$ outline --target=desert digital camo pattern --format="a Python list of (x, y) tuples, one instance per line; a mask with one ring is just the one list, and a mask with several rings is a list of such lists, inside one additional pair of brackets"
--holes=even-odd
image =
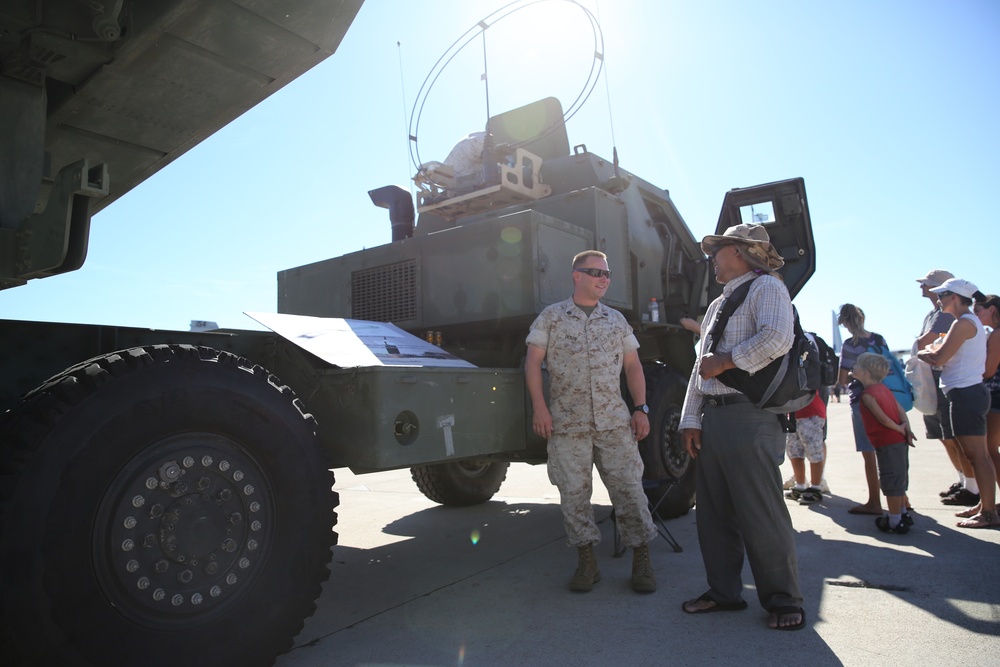
[(600, 543), (601, 536), (595, 522), (591, 501), (593, 464), (597, 466), (615, 509), (623, 544), (632, 547), (647, 543), (656, 533), (641, 484), (642, 464), (631, 428), (631, 416), (621, 393), (620, 377), (625, 353), (638, 349), (638, 342), (624, 317), (617, 311), (599, 303), (588, 318), (570, 299), (545, 308), (532, 325), (526, 342), (546, 350), (546, 363), (550, 379), (549, 409), (552, 415), (553, 434), (548, 443), (548, 472), (550, 481), (559, 489), (567, 539), (570, 547)]
[(620, 428), (629, 423), (631, 417), (621, 393), (620, 377), (625, 353), (640, 347), (622, 313), (599, 303), (589, 318), (570, 299), (545, 308), (532, 324), (526, 342), (546, 350), (546, 363), (550, 379), (550, 396), (549, 405), (555, 433), (571, 433)]
[(618, 429), (585, 433), (553, 434), (548, 443), (548, 475), (551, 482), (558, 488), (568, 544), (573, 547), (600, 543), (601, 534), (596, 524), (591, 500), (592, 488), (592, 465), (596, 463), (615, 510), (623, 545), (635, 547), (646, 543), (655, 537), (656, 532), (641, 481), (643, 467), (630, 426)]

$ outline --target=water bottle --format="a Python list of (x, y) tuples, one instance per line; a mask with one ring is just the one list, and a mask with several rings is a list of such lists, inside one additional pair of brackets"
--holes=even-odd
[(656, 297), (650, 299), (648, 308), (649, 312), (649, 322), (654, 323), (659, 322), (659, 309)]

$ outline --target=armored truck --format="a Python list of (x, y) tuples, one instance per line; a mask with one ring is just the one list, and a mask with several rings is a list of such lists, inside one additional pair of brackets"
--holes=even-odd
[[(197, 332), (0, 320), (0, 656), (13, 665), (268, 665), (291, 644), (329, 575), (338, 501), (331, 470), (346, 467), (361, 473), (409, 467), (417, 486), (433, 501), (455, 506), (487, 502), (499, 489), (511, 462), (544, 463), (545, 442), (533, 434), (523, 374), (526, 328), (542, 308), (569, 295), (570, 258), (582, 249), (606, 251), (616, 275), (605, 301), (626, 315), (640, 341), (653, 431), (640, 445), (651, 496), (667, 516), (683, 513), (694, 503), (691, 467), (675, 431), (688, 373), (694, 361), (694, 336), (678, 324), (680, 316), (699, 317), (715, 292), (706, 258), (665, 190), (569, 141), (559, 102), (551, 98), (492, 117), (484, 129), (478, 169), (465, 173), (446, 162), (422, 164), (415, 179), (416, 197), (394, 185), (371, 190), (372, 204), (389, 210), (392, 235), (387, 244), (278, 273), (278, 311), (263, 318), (275, 331)], [(86, 259), (89, 217), (190, 147), (336, 49), (361, 3), (293, 0), (250, 2), (81, 3), (57, 0), (6, 6), (0, 12), (0, 283), (5, 288), (75, 269)], [(727, 192), (717, 229), (744, 221), (763, 222), (786, 262), (783, 276), (793, 296), (814, 272), (815, 256), (803, 180), (795, 179)], [(320, 338), (364, 348), (362, 330), (383, 336), (383, 361), (362, 362)], [(525, 133), (526, 118), (548, 118), (543, 133)], [(409, 358), (399, 349), (413, 340), (427, 346)]]

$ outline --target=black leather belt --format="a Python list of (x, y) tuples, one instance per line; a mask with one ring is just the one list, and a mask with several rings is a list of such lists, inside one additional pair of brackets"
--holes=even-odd
[(729, 394), (725, 395), (709, 395), (704, 398), (709, 405), (718, 406), (725, 406), (751, 402), (749, 398), (742, 394)]

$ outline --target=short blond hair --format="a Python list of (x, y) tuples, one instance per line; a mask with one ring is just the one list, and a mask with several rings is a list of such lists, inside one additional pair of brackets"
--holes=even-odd
[(601, 251), (595, 250), (586, 250), (575, 255), (573, 259), (572, 268), (579, 268), (588, 257), (597, 257), (607, 262), (607, 255)]
[(881, 382), (889, 373), (889, 361), (880, 354), (865, 352), (858, 356), (854, 366), (859, 366), (863, 369), (877, 382)]

